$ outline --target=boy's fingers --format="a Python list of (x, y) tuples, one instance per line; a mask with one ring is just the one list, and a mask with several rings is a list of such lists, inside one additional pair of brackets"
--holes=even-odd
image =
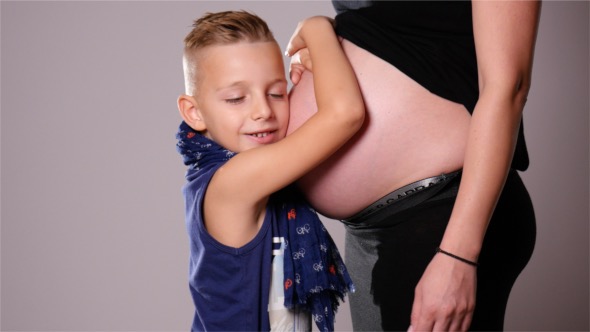
[(296, 71), (291, 71), (290, 74), (290, 78), (293, 84), (296, 85), (297, 85), (300, 80), (302, 74)]
[(290, 78), (293, 83), (293, 84), (297, 84), (300, 80), (302, 74), (305, 69), (304, 69), (302, 65), (291, 63), (289, 70)]
[(298, 60), (299, 64), (303, 65), (307, 70), (312, 71), (312, 63), (311, 58), (309, 53), (309, 49), (305, 48), (300, 50), (297, 54), (298, 54)]
[(296, 65), (300, 65), (302, 64), (301, 59), (301, 52), (296, 52), (298, 53), (293, 54), (291, 58), (291, 64)]
[(295, 40), (291, 40), (288, 44), (286, 50), (285, 55), (291, 57), (293, 56), (299, 51), (303, 48), (305, 47), (304, 44), (296, 42)]
[(293, 47), (291, 42), (289, 42), (286, 48), (285, 52), (285, 56), (290, 57), (293, 55)]
[(298, 34), (298, 30), (296, 30), (290, 39), (287, 45), (285, 55), (290, 57), (294, 55), (301, 47), (302, 42)]

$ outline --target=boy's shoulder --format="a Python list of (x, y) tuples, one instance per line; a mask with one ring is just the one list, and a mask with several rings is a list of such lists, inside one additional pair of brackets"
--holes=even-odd
[(191, 166), (187, 171), (185, 178), (186, 178), (186, 183), (183, 190), (186, 195), (186, 192), (195, 192), (200, 191), (205, 192), (210, 182), (214, 175), (224, 163), (220, 163), (215, 165), (209, 165), (202, 167), (195, 166)]

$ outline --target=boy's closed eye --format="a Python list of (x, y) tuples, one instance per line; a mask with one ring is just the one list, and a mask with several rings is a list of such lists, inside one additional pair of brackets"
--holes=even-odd
[(269, 93), (268, 96), (275, 99), (283, 99), (285, 95), (286, 94), (280, 93)]
[(242, 102), (245, 98), (246, 97), (242, 96), (240, 97), (230, 98), (224, 99), (225, 102), (231, 104), (238, 104)]

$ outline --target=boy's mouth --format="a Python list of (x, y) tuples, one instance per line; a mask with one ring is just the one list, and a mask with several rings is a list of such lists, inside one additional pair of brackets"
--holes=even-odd
[(264, 133), (259, 133), (249, 134), (252, 136), (259, 138), (265, 137), (270, 133), (268, 132), (262, 132)]
[(267, 144), (275, 142), (277, 137), (276, 138), (277, 131), (275, 130), (268, 130), (270, 131), (265, 131), (253, 133), (248, 134), (249, 137), (259, 144)]

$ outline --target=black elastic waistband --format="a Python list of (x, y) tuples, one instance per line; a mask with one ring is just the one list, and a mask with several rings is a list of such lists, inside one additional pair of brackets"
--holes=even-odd
[[(418, 193), (429, 193), (429, 195), (421, 195), (425, 200), (435, 194), (447, 183), (459, 175), (462, 171), (456, 171), (451, 173), (432, 177), (417, 181), (402, 187), (386, 195), (353, 216), (347, 219), (341, 220), (344, 224), (352, 228), (359, 228), (370, 227), (371, 222), (368, 220), (372, 220), (376, 222), (380, 219), (380, 215), (393, 206), (397, 207), (396, 210), (405, 208), (403, 203), (409, 197), (413, 196)], [(387, 214), (391, 214), (391, 211), (387, 211)]]

